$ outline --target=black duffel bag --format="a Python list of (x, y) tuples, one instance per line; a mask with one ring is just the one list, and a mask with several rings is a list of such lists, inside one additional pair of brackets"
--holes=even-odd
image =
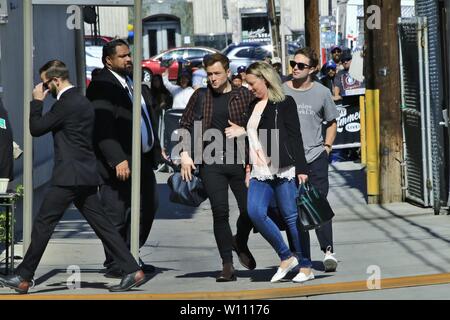
[(193, 207), (197, 207), (208, 198), (202, 181), (197, 170), (193, 173), (191, 181), (183, 181), (182, 177), (180, 172), (176, 172), (169, 177), (167, 183), (171, 190), (170, 197), (170, 201), (176, 203), (184, 205)]

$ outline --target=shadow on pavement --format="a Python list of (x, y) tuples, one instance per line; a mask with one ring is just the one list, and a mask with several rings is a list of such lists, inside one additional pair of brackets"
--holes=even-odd
[[(237, 278), (248, 278), (252, 282), (270, 282), (270, 280), (276, 272), (277, 267), (270, 268), (250, 270), (236, 270), (236, 274)], [(176, 276), (176, 278), (210, 278), (214, 279), (220, 273), (220, 269), (215, 271), (208, 271), (189, 273), (182, 275)], [(295, 275), (296, 275), (296, 271), (292, 271), (294, 272), (289, 273), (286, 278), (282, 282), (290, 282)], [(332, 275), (316, 275), (315, 278), (318, 279), (332, 277)]]
[[(348, 195), (346, 188), (342, 188), (334, 185), (330, 192), (343, 203), (347, 211), (356, 217), (358, 221), (363, 221), (369, 224), (373, 228), (381, 232), (386, 240), (397, 244), (403, 248), (406, 253), (427, 265), (433, 267), (437, 272), (444, 273), (449, 272), (450, 261), (450, 257), (443, 252), (442, 253), (435, 249), (433, 245), (426, 242), (432, 239), (439, 240), (447, 245), (450, 244), (450, 239), (442, 236), (432, 230), (417, 223), (395, 212), (387, 206), (373, 206), (367, 205), (364, 211), (360, 210), (362, 208), (355, 208), (353, 203), (348, 200)], [(339, 175), (345, 180), (344, 186), (358, 186), (357, 179), (358, 172), (347, 172), (335, 171)], [(432, 254), (446, 262), (439, 265), (433, 262), (430, 258)], [(422, 248), (418, 249), (412, 246), (411, 241), (420, 244)], [(387, 223), (385, 215), (387, 213), (392, 217)], [(414, 227), (417, 231), (417, 233), (411, 231), (410, 227)], [(379, 211), (380, 208), (384, 210), (384, 214)], [(393, 227), (396, 232), (391, 232)], [(355, 240), (354, 244), (360, 243)]]

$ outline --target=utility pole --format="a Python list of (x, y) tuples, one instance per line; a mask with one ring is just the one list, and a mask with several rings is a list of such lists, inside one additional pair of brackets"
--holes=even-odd
[(271, 28), (272, 42), (274, 51), (273, 54), (274, 57), (281, 57), (281, 48), (280, 27), (280, 20), (278, 17), (276, 13), (275, 0), (268, 0), (267, 6), (269, 19)]
[(389, 203), (402, 201), (401, 177), (402, 147), (402, 138), (400, 96), (399, 45), (397, 35), (397, 21), (401, 14), (401, 8), (400, 1), (364, 0), (365, 18), (365, 64), (366, 94), (366, 112), (374, 114), (366, 120), (372, 123), (377, 123), (376, 117), (379, 117), (379, 126), (373, 126), (375, 129), (372, 148), (368, 147), (368, 162), (367, 173), (369, 203)]
[(318, 0), (304, 0), (305, 25), (305, 34), (306, 46), (313, 48), (317, 54), (320, 54), (320, 28), (319, 9), (319, 5)]
[(229, 46), (228, 45), (228, 37), (227, 22), (229, 18), (227, 3), (227, 0), (222, 0), (222, 8), (223, 18), (225, 22), (225, 47)]

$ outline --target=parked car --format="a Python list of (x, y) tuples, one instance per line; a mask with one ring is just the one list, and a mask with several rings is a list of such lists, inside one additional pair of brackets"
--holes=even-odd
[(230, 59), (230, 67), (232, 74), (236, 73), (239, 66), (248, 66), (256, 61), (260, 61), (269, 56), (271, 57), (273, 50), (271, 45), (264, 44), (260, 43), (234, 43), (226, 47), (222, 52), (224, 54)]
[(205, 55), (219, 52), (218, 50), (206, 47), (181, 47), (179, 48), (169, 49), (147, 60), (142, 60), (143, 80), (145, 82), (150, 82), (153, 75), (158, 74), (163, 74), (168, 67), (169, 69), (169, 80), (176, 80), (178, 75), (179, 61), (189, 62), (190, 61), (200, 61)]
[(86, 47), (91, 46), (103, 46), (107, 43), (113, 40), (113, 38), (112, 37), (104, 36), (97, 36), (97, 37), (90, 35), (85, 35), (84, 40), (85, 38), (85, 45)]
[(102, 69), (104, 66), (102, 62), (102, 53), (103, 47), (101, 46), (86, 46), (85, 48), (86, 66), (86, 81), (88, 86), (90, 82), (92, 77), (92, 72), (96, 69)]

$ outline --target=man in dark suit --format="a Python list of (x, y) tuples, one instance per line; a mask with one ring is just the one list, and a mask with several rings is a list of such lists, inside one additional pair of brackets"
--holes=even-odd
[[(108, 219), (97, 195), (97, 189), (99, 178), (96, 166), (96, 158), (93, 150), (92, 137), (94, 122), (94, 110), (89, 100), (79, 94), (69, 81), (69, 71), (61, 61), (55, 60), (49, 62), (40, 69), (40, 75), (43, 82), (35, 87), (31, 104), (30, 123), (30, 131), (33, 136), (38, 137), (50, 132), (53, 133), (55, 158), (51, 184), (38, 214), (34, 221), (30, 246), (26, 253), (22, 263), (17, 268), (14, 275), (0, 278), (0, 284), (14, 289), (20, 293), (27, 293), (37, 267), (55, 227), (67, 208), (73, 202), (83, 215), (107, 248), (116, 262), (126, 273), (119, 285), (110, 287), (110, 291), (125, 291), (143, 283), (145, 276), (132, 256), (120, 235)], [(57, 101), (49, 112), (43, 115), (43, 101), (50, 92)]]
[[(92, 102), (95, 107), (95, 120), (94, 143), (102, 180), (100, 188), (101, 199), (111, 220), (128, 245), (130, 244), (131, 170), (132, 142), (132, 115), (133, 103), (132, 99), (133, 83), (131, 77), (133, 67), (129, 45), (125, 41), (118, 39), (110, 42), (103, 47), (103, 61), (105, 68), (98, 72), (92, 79), (87, 91), (87, 96)], [(156, 129), (157, 123), (151, 104), (151, 95), (150, 90), (145, 84), (142, 88), (142, 100), (141, 139), (142, 143), (141, 162), (141, 205), (140, 228), (140, 248), (144, 245), (148, 237), (158, 206), (158, 199), (155, 176), (153, 171), (161, 160), (161, 148)], [(106, 249), (106, 260), (104, 264), (107, 269), (106, 276), (115, 277), (121, 276), (122, 271), (111, 258)], [(154, 272), (154, 266), (146, 265), (140, 260), (142, 269), (146, 272)]]

